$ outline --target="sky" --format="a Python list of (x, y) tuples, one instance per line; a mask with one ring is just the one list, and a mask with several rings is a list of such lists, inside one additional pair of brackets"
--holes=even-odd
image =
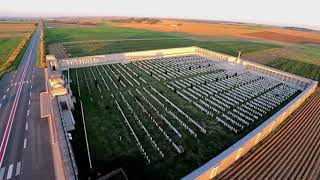
[(0, 16), (39, 16), (43, 17), (60, 16), (114, 16), (155, 17), (178, 18), (216, 20), (222, 20), (246, 22), (251, 22), (282, 25), (293, 25), (307, 27), (315, 27), (320, 28), (320, 0), (218, 0), (153, 0), (78, 0), (0, 0)]

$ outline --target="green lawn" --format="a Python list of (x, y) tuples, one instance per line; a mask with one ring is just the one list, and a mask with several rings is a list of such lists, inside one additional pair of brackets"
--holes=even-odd
[(285, 71), (291, 73), (301, 76), (319, 81), (320, 79), (320, 65), (310, 64), (307, 63), (294, 60), (285, 58), (279, 58), (281, 59), (277, 59), (267, 64), (267, 66), (268, 66)]

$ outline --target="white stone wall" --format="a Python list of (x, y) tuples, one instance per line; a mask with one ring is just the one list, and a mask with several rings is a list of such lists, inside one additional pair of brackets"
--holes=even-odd
[(245, 68), (256, 73), (257, 73), (274, 78), (300, 88), (303, 92), (297, 97), (283, 108), (246, 136), (214, 158), (182, 179), (210, 179), (216, 176), (220, 172), (228, 167), (247, 152), (255, 145), (262, 140), (283, 121), (296, 109), (316, 90), (317, 82), (312, 80), (308, 79), (288, 73), (262, 65), (244, 60), (231, 56), (212, 51), (197, 47), (186, 47), (182, 48), (176, 48), (133, 52), (104, 55), (82, 57), (63, 59), (58, 62), (60, 70), (66, 70), (70, 68), (75, 68), (100, 65), (118, 63), (127, 63), (133, 61), (138, 61), (156, 58), (189, 55), (195, 54), (216, 60), (225, 61), (245, 66)]
[(232, 63), (236, 63), (244, 66), (248, 69), (266, 76), (280, 80), (284, 82), (300, 88), (302, 90), (306, 88), (308, 84), (312, 83), (312, 80), (308, 79), (288, 73), (256, 63), (243, 60), (232, 56), (193, 46), (189, 47), (176, 48), (153, 50), (132, 52), (111, 54), (103, 55), (91, 56), (79, 57), (63, 59), (58, 61), (58, 67), (62, 70), (66, 70), (70, 68), (77, 68), (91, 66), (110, 64), (117, 63), (127, 63), (133, 61), (138, 61), (157, 58), (187, 55), (197, 54), (198, 55), (216, 60), (227, 61)]

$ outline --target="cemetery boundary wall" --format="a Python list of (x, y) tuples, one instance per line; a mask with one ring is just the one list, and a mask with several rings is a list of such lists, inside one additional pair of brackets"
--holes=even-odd
[(228, 55), (193, 46), (191, 47), (175, 48), (132, 52), (103, 55), (80, 57), (62, 59), (58, 61), (58, 68), (62, 70), (66, 70), (70, 68), (76, 68), (108, 64), (119, 63), (129, 63), (133, 61), (138, 61), (158, 58), (179, 56), (188, 55), (200, 55), (217, 61), (225, 61), (231, 63), (235, 63), (243, 66), (247, 69), (256, 73), (273, 78), (292, 85), (303, 91), (295, 98), (271, 117), (259, 126), (237, 142), (221, 153), (203, 165), (181, 179), (187, 180), (192, 179), (205, 179), (203, 180), (211, 179), (227, 168), (252, 148), (274, 130), (316, 90), (318, 82), (282, 71), (259, 64)]

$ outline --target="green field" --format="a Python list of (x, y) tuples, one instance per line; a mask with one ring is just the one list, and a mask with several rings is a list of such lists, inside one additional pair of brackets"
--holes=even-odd
[[(104, 27), (96, 26), (96, 28), (87, 27), (73, 28), (46, 28), (46, 35), (45, 40), (47, 44), (55, 43), (68, 42), (78, 41), (99, 40), (103, 40), (126, 39), (134, 39), (157, 38), (173, 38), (174, 36), (160, 32), (143, 30), (126, 28), (108, 27)], [(50, 24), (46, 24), (46, 26), (50, 26)]]
[(4, 70), (0, 72), (0, 79), (7, 73), (8, 73), (16, 69), (17, 69), (17, 68), (19, 65), (27, 48), (29, 43), (30, 43), (31, 38), (30, 38), (23, 48), (20, 51), (17, 57), (13, 63), (12, 62), (11, 66)]
[(71, 54), (71, 56), (81, 56), (102, 54), (115, 53), (135, 51), (146, 50), (160, 49), (169, 48), (183, 47), (192, 46), (197, 46), (208, 49), (227, 54), (237, 56), (239, 51), (245, 53), (279, 47), (275, 45), (259, 43), (242, 41), (197, 41), (186, 39), (164, 39), (162, 40), (155, 40), (133, 41), (118, 41), (110, 42), (88, 43), (80, 43), (64, 44), (65, 49), (66, 47), (67, 52)]
[(320, 79), (320, 65), (311, 64), (303, 62), (285, 58), (279, 58), (281, 59), (277, 59), (267, 64), (267, 66), (268, 66), (281, 70), (298, 75), (304, 77), (312, 79), (319, 81)]
[(16, 59), (11, 62), (8, 61), (9, 58), (18, 47), (20, 43), (22, 43), (27, 34), (34, 30), (34, 22), (24, 21), (0, 21), (0, 78), (6, 73), (11, 71), (12, 70), (16, 69), (20, 62), (20, 60), (22, 56), (25, 49), (21, 46), (20, 52), (16, 52), (18, 53)]
[[(124, 52), (144, 50), (193, 46), (197, 46), (236, 56), (238, 55), (238, 51), (245, 53), (267, 49), (279, 47), (279, 45), (246, 41), (197, 41), (185, 38), (184, 36), (171, 34), (160, 32), (137, 29), (112, 27), (113, 26), (105, 27), (98, 26), (94, 27), (81, 27), (83, 26), (68, 28), (63, 28), (63, 23), (58, 26), (56, 25), (50, 28), (46, 28), (46, 39), (45, 37), (46, 44), (58, 43), (62, 43), (66, 50), (72, 57), (103, 54)], [(82, 41), (97, 41), (95, 42), (80, 42)], [(50, 27), (50, 22), (45, 25)], [(131, 40), (133, 39), (142, 39), (140, 40)], [(158, 40), (151, 40), (155, 38)], [(178, 38), (176, 39), (169, 39), (171, 38)]]
[(306, 53), (314, 55), (320, 57), (320, 45), (308, 44), (304, 45), (302, 45), (296, 46), (296, 48), (301, 50)]
[(23, 37), (12, 37), (8, 38), (0, 38), (0, 50), (1, 48), (0, 55), (0, 69), (2, 65), (5, 64), (10, 55), (12, 54), (19, 44), (22, 41)]

